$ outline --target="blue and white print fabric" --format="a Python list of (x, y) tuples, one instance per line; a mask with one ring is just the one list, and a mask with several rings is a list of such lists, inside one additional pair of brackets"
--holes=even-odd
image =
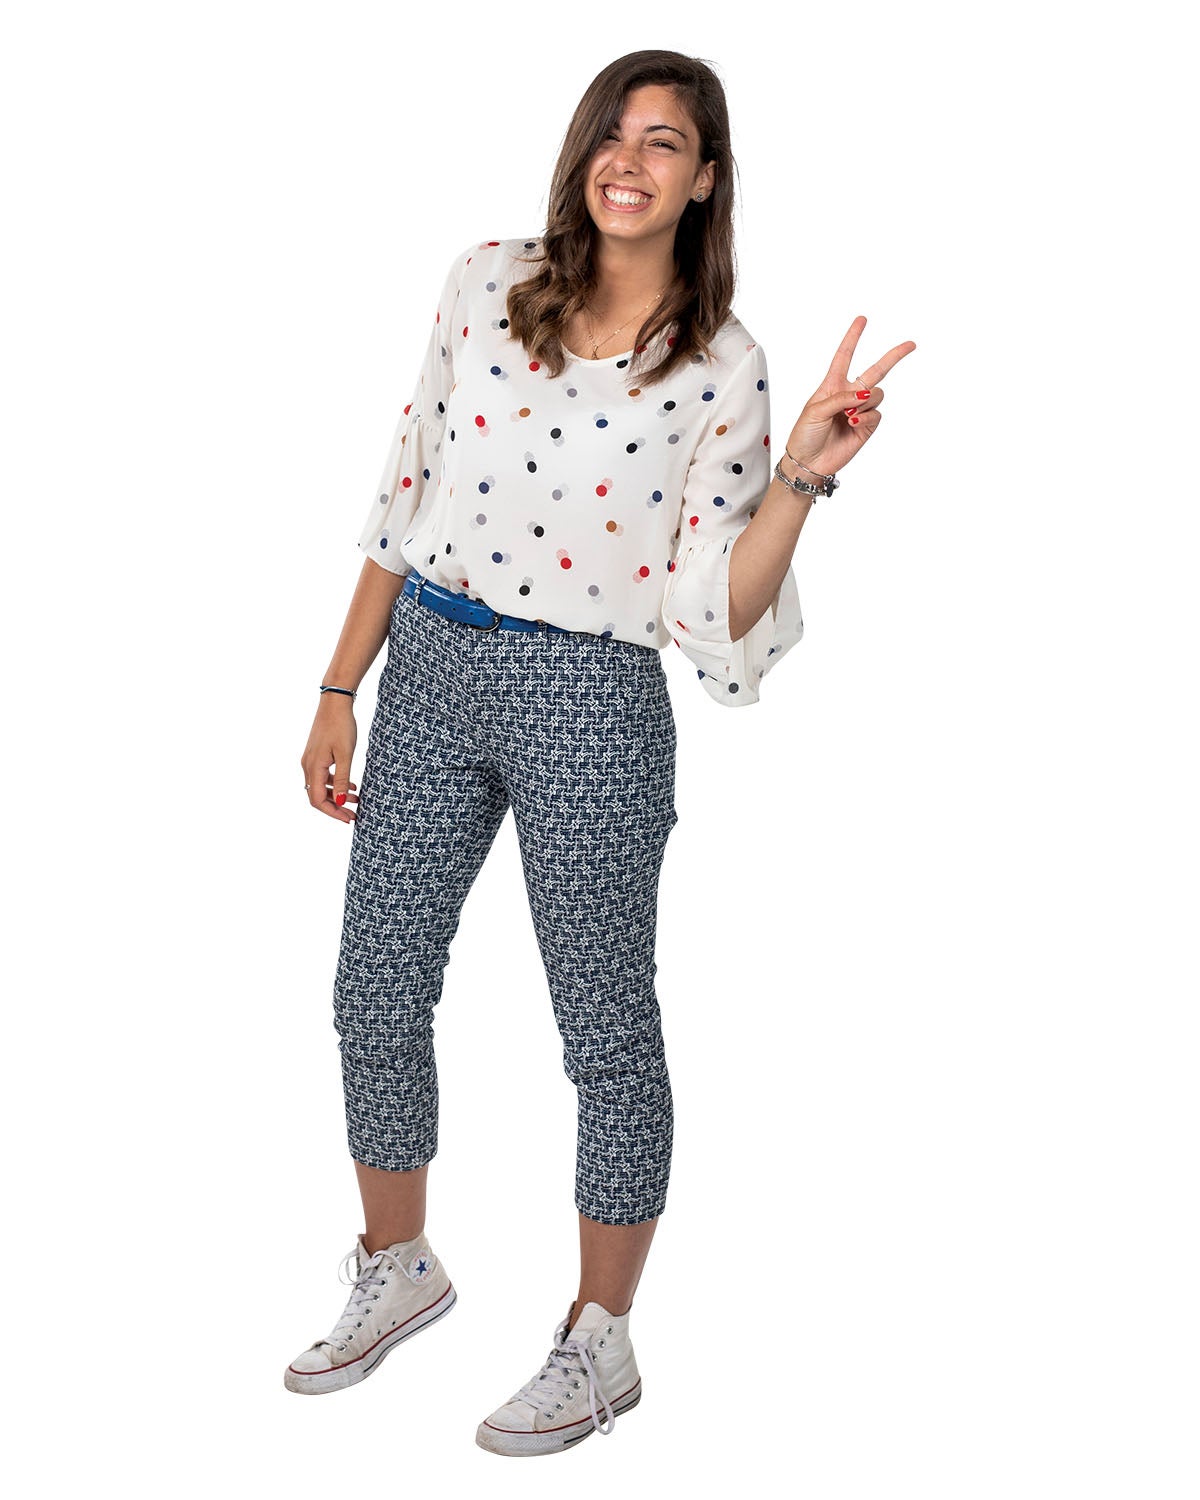
[(394, 604), (353, 829), (334, 997), (350, 1153), (357, 1162), (390, 1171), (418, 1169), (436, 1155), (439, 1099), (432, 1024), (462, 907), (511, 805), (533, 923), (563, 1048), (564, 1069), (577, 1091), (576, 1207), (589, 1218), (614, 1225), (644, 1222), (664, 1210), (673, 1145), (673, 1108), (655, 984), (658, 889), (666, 842), (678, 818), (674, 801), (677, 734), (661, 655), (612, 637), (479, 628), (449, 619), (401, 592)]
[(804, 627), (793, 570), (789, 567), (776, 599), (745, 637), (731, 642), (728, 619), (729, 555), (771, 481), (769, 390), (764, 350), (732, 314), (715, 339), (713, 359), (698, 355), (664, 382), (641, 390), (628, 372), (634, 351), (594, 361), (570, 355), (563, 375), (552, 379), (507, 332), (506, 295), (510, 285), (532, 274), (540, 239), (474, 244), (456, 257), (446, 278), (413, 397), (401, 413), (358, 546), (375, 562), (400, 575), (414, 568), (433, 581), (504, 612), (661, 650), (673, 640), (696, 667), (703, 687), (723, 707), (758, 702), (761, 680), (801, 638)]

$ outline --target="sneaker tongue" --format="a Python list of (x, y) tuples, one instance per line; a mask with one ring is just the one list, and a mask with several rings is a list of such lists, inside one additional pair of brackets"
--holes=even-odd
[(582, 1342), (596, 1330), (600, 1325), (611, 1317), (607, 1310), (595, 1302), (588, 1302), (573, 1324), (568, 1330), (567, 1338), (577, 1338)]

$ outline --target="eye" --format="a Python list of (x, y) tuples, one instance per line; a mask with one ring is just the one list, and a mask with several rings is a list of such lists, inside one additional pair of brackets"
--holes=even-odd
[(674, 152), (677, 148), (674, 143), (671, 142), (664, 139), (652, 142), (653, 145), (658, 145), (666, 147), (670, 151)]

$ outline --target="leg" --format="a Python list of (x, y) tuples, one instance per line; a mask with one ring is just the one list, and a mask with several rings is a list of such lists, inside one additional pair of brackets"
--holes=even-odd
[(629, 655), (590, 652), (572, 660), (566, 644), (549, 661), (555, 692), (535, 703), (534, 732), (508, 767), (508, 780), (533, 920), (564, 1048), (564, 1068), (578, 1090), (576, 1206), (581, 1217), (581, 1295), (603, 1280), (606, 1295), (629, 1306), (665, 1199), (673, 1134), (673, 1107), (654, 981), (658, 884), (667, 840), (676, 819), (673, 797), (675, 734), (666, 682), (658, 658), (629, 647)]
[(579, 1290), (572, 1312), (581, 1311), (590, 1302), (595, 1302), (618, 1317), (630, 1311), (658, 1221), (654, 1219), (638, 1225), (616, 1226), (599, 1223), (579, 1214), (581, 1272)]
[(476, 755), (459, 731), (441, 676), (454, 666), (444, 660), (445, 635), (414, 636), (422, 621), (398, 614), (371, 732), (352, 840), (334, 998), (345, 1097), (348, 1145), (358, 1170), (368, 1231), (375, 1238), (424, 1220), (424, 1169), (437, 1151), (438, 1101), (432, 1021), (462, 908), (508, 809), (508, 797), (499, 775)]
[(366, 1225), (363, 1240), (369, 1255), (395, 1244), (417, 1239), (425, 1228), (428, 1165), (409, 1171), (389, 1172), (356, 1162), (355, 1166)]

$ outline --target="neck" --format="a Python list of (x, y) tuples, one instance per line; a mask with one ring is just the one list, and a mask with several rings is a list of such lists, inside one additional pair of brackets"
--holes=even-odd
[(658, 242), (633, 243), (598, 234), (593, 251), (595, 287), (591, 300), (592, 308), (602, 314), (605, 310), (641, 306), (671, 284), (676, 274), (672, 235)]

